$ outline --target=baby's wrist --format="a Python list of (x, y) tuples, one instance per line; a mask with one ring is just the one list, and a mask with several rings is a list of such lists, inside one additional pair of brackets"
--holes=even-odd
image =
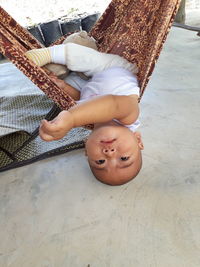
[(77, 116), (76, 105), (75, 108), (73, 108), (67, 111), (70, 113), (71, 119), (70, 117), (71, 121), (72, 126), (73, 124), (72, 128), (79, 127), (83, 125), (80, 125), (79, 116)]
[(74, 124), (74, 119), (72, 115), (69, 111), (65, 110), (63, 111), (59, 114), (60, 118), (61, 119), (63, 123), (63, 127), (66, 132), (67, 132), (73, 128), (75, 127)]
[(69, 112), (71, 111), (67, 111), (69, 115), (68, 117), (70, 129), (77, 127), (75, 126), (75, 122), (74, 117), (72, 113)]

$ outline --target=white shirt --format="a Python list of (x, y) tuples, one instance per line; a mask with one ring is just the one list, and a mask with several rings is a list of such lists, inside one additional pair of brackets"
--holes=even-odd
[[(135, 95), (139, 96), (139, 89), (138, 84), (137, 77), (127, 70), (123, 68), (119, 67), (113, 67), (93, 75), (93, 76), (89, 81), (84, 81), (74, 74), (70, 74), (65, 80), (69, 84), (79, 90), (81, 94), (80, 99), (77, 103), (80, 103), (89, 99), (93, 97), (111, 94), (112, 95), (131, 95), (135, 94)], [(140, 124), (139, 120), (136, 120), (133, 124), (127, 125), (123, 125), (128, 128), (134, 132), (138, 128)], [(118, 120), (114, 120), (118, 123), (122, 125)]]

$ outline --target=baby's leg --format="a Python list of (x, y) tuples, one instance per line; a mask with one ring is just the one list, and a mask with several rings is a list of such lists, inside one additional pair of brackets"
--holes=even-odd
[(51, 55), (54, 63), (66, 64), (69, 69), (74, 71), (83, 72), (87, 76), (92, 76), (96, 73), (111, 67), (122, 67), (134, 73), (137, 73), (137, 69), (136, 65), (129, 62), (124, 58), (117, 55), (99, 52), (94, 49), (76, 44), (72, 43), (68, 43), (64, 45), (55, 46), (51, 47)]
[(56, 45), (48, 48), (36, 49), (27, 52), (26, 55), (37, 64), (41, 66), (51, 62), (54, 63), (67, 65), (70, 70), (75, 71), (84, 72), (85, 75), (90, 76), (94, 75), (96, 73), (111, 67), (122, 67), (134, 73), (137, 73), (137, 66), (129, 62), (125, 59), (117, 55), (99, 52), (93, 49), (83, 46), (72, 43), (69, 43), (61, 45)]

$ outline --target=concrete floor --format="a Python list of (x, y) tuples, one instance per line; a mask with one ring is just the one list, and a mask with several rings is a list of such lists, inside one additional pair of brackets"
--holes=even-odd
[(142, 125), (141, 130), (146, 148), (143, 153), (143, 168), (137, 179), (123, 186), (117, 187), (112, 187), (102, 184), (94, 179), (87, 166), (83, 151), (76, 151), (36, 163), (0, 174), (0, 267), (140, 267), (200, 267), (200, 261), (200, 123), (200, 60), (199, 48), (200, 40), (196, 33), (173, 27), (141, 103), (141, 117)]

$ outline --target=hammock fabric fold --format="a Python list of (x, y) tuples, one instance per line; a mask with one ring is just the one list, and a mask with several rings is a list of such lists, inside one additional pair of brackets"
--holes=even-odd
[(40, 88), (43, 92), (63, 109), (67, 109), (74, 105), (74, 100), (64, 92), (56, 85), (52, 82), (47, 73), (44, 69), (37, 66), (23, 54), (28, 50), (43, 47), (26, 29), (22, 27), (4, 10), (0, 7), (0, 52), (5, 56), (13, 63), (15, 64), (17, 68), (23, 72), (26, 76)]
[[(176, 14), (181, 0), (112, 0), (110, 4), (103, 14), (89, 33), (96, 39), (99, 51), (116, 54), (122, 56), (131, 62), (136, 62), (139, 69), (138, 77), (140, 86), (140, 100), (143, 94), (168, 33)], [(75, 101), (68, 95), (64, 92), (53, 82), (49, 76), (49, 72), (43, 68), (37, 66), (24, 55), (27, 50), (43, 47), (26, 29), (21, 26), (0, 6), (0, 52), (5, 56), (34, 83), (51, 99), (62, 109), (68, 109), (74, 105)], [(15, 160), (14, 168), (17, 166), (17, 161), (13, 154), (4, 150), (0, 151), (8, 156), (10, 161)], [(64, 36), (54, 43), (60, 45), (66, 36)], [(19, 152), (20, 146), (17, 150)]]

